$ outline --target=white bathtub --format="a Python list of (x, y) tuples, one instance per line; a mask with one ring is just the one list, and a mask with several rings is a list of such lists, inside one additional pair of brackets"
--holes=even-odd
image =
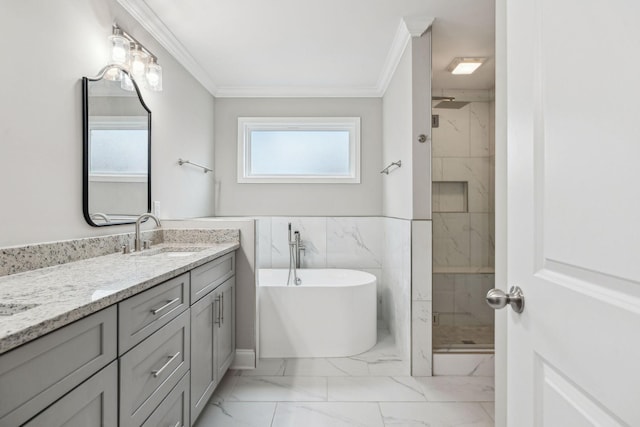
[(259, 345), (260, 357), (266, 358), (283, 357), (344, 357), (362, 353), (375, 345), (377, 337), (376, 312), (376, 277), (366, 272), (340, 269), (299, 269), (298, 274), (303, 283), (298, 286), (286, 286), (288, 269), (260, 269), (259, 274)]

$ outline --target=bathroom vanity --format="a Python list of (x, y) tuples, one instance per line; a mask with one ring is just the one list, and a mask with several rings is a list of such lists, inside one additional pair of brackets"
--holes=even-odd
[(1, 299), (12, 298), (14, 314), (0, 317), (0, 426), (154, 426), (163, 425), (179, 427), (193, 424), (233, 360), (235, 352), (235, 250), (240, 246), (234, 242), (204, 245), (164, 244), (146, 251), (124, 255), (114, 254), (0, 278)]

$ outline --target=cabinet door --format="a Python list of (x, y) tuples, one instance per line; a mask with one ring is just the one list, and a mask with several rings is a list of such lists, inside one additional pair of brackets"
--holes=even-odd
[(215, 338), (215, 344), (217, 355), (216, 359), (217, 373), (217, 378), (221, 379), (233, 361), (235, 354), (235, 277), (233, 277), (217, 288), (215, 292), (220, 300), (220, 311), (219, 321), (216, 326), (214, 334)]
[(218, 380), (214, 357), (214, 329), (218, 313), (218, 301), (216, 292), (210, 292), (191, 307), (191, 344), (192, 348), (191, 355), (191, 424), (193, 424), (213, 393)]
[(12, 426), (21, 425), (52, 404), (112, 361), (117, 357), (117, 316), (116, 307), (112, 306), (57, 330), (0, 356), (0, 426)]
[(120, 358), (120, 427), (136, 427), (142, 424), (186, 373), (190, 368), (190, 318), (187, 310)]
[(56, 402), (23, 426), (26, 427), (117, 427), (117, 360), (109, 365)]
[(176, 386), (148, 418), (141, 427), (189, 427), (189, 373), (187, 373)]

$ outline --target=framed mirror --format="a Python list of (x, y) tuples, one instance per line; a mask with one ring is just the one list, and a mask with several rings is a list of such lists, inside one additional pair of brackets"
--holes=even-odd
[(86, 221), (93, 226), (105, 226), (134, 223), (138, 215), (151, 211), (151, 172), (150, 168), (151, 144), (151, 112), (143, 101), (138, 87), (127, 71), (119, 67), (113, 66), (104, 69), (97, 78), (82, 77), (83, 109), (83, 211)]

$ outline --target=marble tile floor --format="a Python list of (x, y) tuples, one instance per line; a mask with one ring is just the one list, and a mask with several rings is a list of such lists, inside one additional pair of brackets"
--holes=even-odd
[(380, 330), (377, 345), (366, 353), (345, 358), (279, 359), (260, 359), (257, 370), (229, 371), (224, 378), (194, 427), (406, 427), (430, 426), (434, 427), (457, 426), (493, 427), (494, 377), (410, 377), (408, 365), (398, 355), (391, 337)]
[(444, 350), (449, 349), (493, 349), (494, 345), (494, 325), (445, 325), (441, 324), (433, 327), (433, 345), (435, 350), (442, 349)]
[(494, 394), (493, 377), (431, 377), (385, 376), (352, 377), (338, 376), (246, 376), (231, 370), (225, 377), (194, 426), (199, 427), (410, 427), (429, 426), (434, 427), (457, 426), (493, 427), (493, 404)]

